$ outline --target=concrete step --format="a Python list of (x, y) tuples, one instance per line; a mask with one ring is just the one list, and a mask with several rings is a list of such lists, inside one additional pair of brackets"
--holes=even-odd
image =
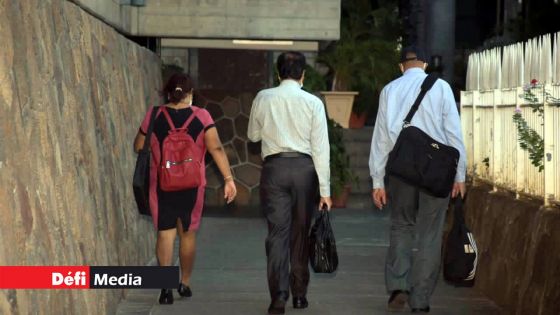
[(365, 157), (369, 157), (370, 151), (370, 144), (363, 142), (364, 143), (356, 142), (346, 142), (345, 145), (346, 151), (347, 153), (350, 157), (355, 156)]
[(353, 168), (369, 167), (369, 152), (368, 155), (361, 154), (351, 155), (349, 156), (350, 160), (350, 166)]
[(344, 129), (343, 132), (343, 139), (348, 142), (364, 142), (371, 143), (371, 139), (373, 134), (373, 127), (363, 127), (365, 128), (357, 129)]
[(359, 180), (358, 182), (354, 183), (352, 183), (351, 188), (351, 192), (360, 194), (363, 193), (368, 193), (371, 191), (372, 187), (372, 183), (370, 179), (369, 178), (365, 180)]
[(365, 165), (367, 166), (359, 167), (352, 167), (352, 169), (357, 177), (359, 182), (361, 181), (368, 180), (369, 180), (370, 176), (369, 166)]
[(357, 181), (352, 183), (352, 192), (355, 193), (369, 193), (371, 190), (372, 186), (372, 182), (371, 177), (369, 173), (369, 167), (365, 166), (367, 167), (352, 168), (353, 171), (357, 178)]

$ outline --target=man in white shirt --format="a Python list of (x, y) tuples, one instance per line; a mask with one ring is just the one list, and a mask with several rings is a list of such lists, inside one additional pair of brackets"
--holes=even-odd
[[(400, 66), (403, 76), (389, 83), (381, 93), (378, 113), (372, 140), (369, 166), (373, 182), (372, 198), (379, 209), (388, 204), (391, 211), (390, 245), (386, 261), (385, 274), (387, 290), (391, 293), (388, 305), (389, 311), (402, 311), (407, 301), (413, 312), (429, 312), (429, 299), (435, 287), (440, 268), (442, 233), (449, 198), (438, 198), (391, 176), (385, 176), (385, 170), (389, 153), (392, 149), (403, 127), (403, 122), (420, 92), (420, 87), (427, 76), (424, 71), (427, 65), (425, 56), (422, 50), (413, 46), (402, 49)], [(410, 124), (420, 129), (439, 142), (456, 148), (460, 153), (454, 185), (451, 193), (452, 197), (465, 193), (465, 173), (466, 157), (461, 128), (461, 122), (452, 91), (448, 83), (439, 78), (425, 96)], [(414, 233), (418, 233), (417, 253), (413, 262), (412, 257)]]
[(248, 128), (248, 137), (252, 142), (262, 141), (262, 156), (264, 160), (260, 183), (262, 208), (268, 222), (269, 231), (266, 243), (268, 284), (272, 301), (268, 310), (270, 314), (283, 314), (291, 289), (294, 308), (306, 308), (308, 304), (306, 297), (309, 280), (308, 257), (309, 248), (308, 237), (312, 216), (315, 209), (331, 208), (330, 187), (330, 151), (325, 110), (322, 102), (315, 96), (302, 90), (306, 60), (300, 52), (287, 52), (280, 55), (277, 60), (277, 68), (281, 84), (277, 87), (260, 91), (253, 102)]

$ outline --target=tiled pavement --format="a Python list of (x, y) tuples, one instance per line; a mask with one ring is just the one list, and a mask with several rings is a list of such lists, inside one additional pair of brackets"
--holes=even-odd
[[(117, 315), (143, 314), (163, 315), (172, 314), (188, 314), (199, 315), (232, 314), (265, 315), (269, 301), (266, 282), (266, 263), (264, 245), (266, 226), (264, 219), (250, 213), (234, 217), (216, 213), (210, 213), (204, 217), (197, 244), (197, 258), (191, 286), (193, 290), (193, 298), (179, 298), (175, 291), (175, 303), (171, 305), (157, 305), (158, 290), (131, 290), (119, 306)], [(387, 296), (384, 285), (383, 264), (388, 242), (388, 219), (386, 214), (369, 210), (335, 209), (332, 217), (340, 260), (339, 270), (333, 275), (312, 275), (308, 296), (310, 307), (305, 310), (293, 310), (288, 302), (286, 314), (326, 315), (335, 314), (366, 315), (385, 314)], [(431, 314), (452, 315), (472, 314), (488, 315), (501, 314), (496, 305), (471, 288), (456, 288), (440, 281), (432, 299)]]

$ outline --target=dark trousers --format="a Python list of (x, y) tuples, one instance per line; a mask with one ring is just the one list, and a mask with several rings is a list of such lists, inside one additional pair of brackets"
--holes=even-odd
[[(401, 290), (409, 290), (411, 294), (409, 298), (409, 305), (414, 308), (423, 308), (429, 306), (430, 298), (435, 288), (440, 270), (442, 235), (446, 212), (448, 206), (449, 198), (437, 198), (422, 192), (417, 188), (392, 177), (387, 177), (386, 188), (388, 196), (388, 205), (391, 211), (390, 245), (387, 256), (385, 270), (386, 286), (388, 291)], [(417, 237), (416, 247), (418, 251), (413, 256), (414, 239), (415, 233)]]
[(289, 297), (289, 288), (294, 296), (301, 297), (306, 295), (309, 281), (309, 246), (308, 235), (313, 214), (318, 206), (318, 180), (312, 159), (308, 157), (280, 157), (282, 158), (267, 159), (263, 166), (260, 185), (262, 209), (268, 222), (268, 236), (266, 240), (267, 267), (268, 281), (271, 299), (278, 304), (285, 303)]

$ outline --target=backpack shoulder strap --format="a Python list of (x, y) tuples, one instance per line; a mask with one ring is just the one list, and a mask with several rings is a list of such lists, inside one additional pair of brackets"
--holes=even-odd
[(419, 107), (421, 102), (428, 91), (432, 88), (434, 84), (437, 80), (438, 79), (436, 75), (432, 73), (427, 76), (423, 82), (421, 86), (421, 90), (419, 94), (409, 112), (404, 121), (404, 125), (403, 127), (410, 125), (412, 119)]
[(186, 121), (182, 126), (180, 129), (187, 129), (187, 128), (194, 119), (195, 117), (196, 119), (196, 113), (198, 112), (198, 108), (191, 106), (192, 111), (193, 111), (189, 118)]
[(159, 109), (159, 106), (153, 106), (152, 109), (151, 116), (150, 114), (150, 119), (147, 130), (144, 143), (143, 151), (148, 152), (150, 147), (150, 142), (154, 124), (155, 118), (156, 115)]
[(164, 115), (168, 123), (171, 128), (171, 130), (175, 130), (176, 128), (167, 110), (166, 106), (162, 106), (162, 112)]

